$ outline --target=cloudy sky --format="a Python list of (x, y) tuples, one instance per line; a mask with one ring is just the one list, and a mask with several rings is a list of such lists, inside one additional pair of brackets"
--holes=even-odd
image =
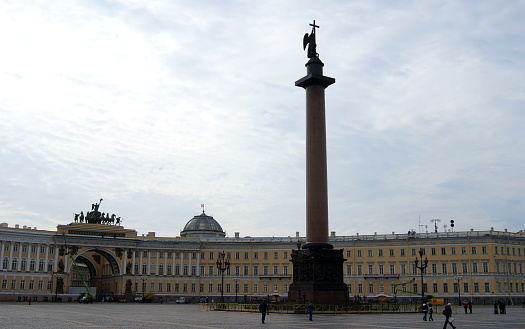
[(430, 219), (440, 219), (439, 230), (453, 218), (458, 230), (525, 230), (525, 58), (525, 2), (521, 1), (157, 1), (146, 0), (80, 1), (3, 1), (0, 9), (0, 222), (49, 229), (72, 222), (74, 213), (90, 210), (91, 204), (103, 197), (100, 210), (122, 216), (124, 226), (144, 233), (155, 231), (158, 236), (178, 236), (188, 220), (200, 213), (203, 202), (207, 213), (217, 219), (229, 236), (294, 236), (296, 231), (305, 234), (305, 91), (293, 83), (305, 75), (306, 54), (302, 48), (302, 38), (314, 18), (319, 26), (317, 43), (325, 74), (337, 80), (326, 92), (329, 205), (330, 230), (345, 235), (434, 230)]

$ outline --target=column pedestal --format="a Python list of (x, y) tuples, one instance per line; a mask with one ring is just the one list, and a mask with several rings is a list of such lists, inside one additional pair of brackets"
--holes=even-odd
[(343, 265), (344, 261), (342, 249), (313, 248), (315, 249), (310, 249), (292, 250), (293, 276), (293, 282), (290, 286), (288, 295), (289, 299), (297, 303), (307, 303), (311, 301), (315, 304), (336, 304), (343, 305), (348, 303), (349, 299), (347, 287), (343, 280)]

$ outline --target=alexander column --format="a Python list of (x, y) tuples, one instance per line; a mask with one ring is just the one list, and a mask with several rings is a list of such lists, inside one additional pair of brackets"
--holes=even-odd
[(306, 242), (301, 249), (292, 251), (293, 274), (293, 282), (290, 287), (289, 294), (290, 300), (300, 303), (311, 301), (315, 303), (343, 304), (348, 302), (348, 291), (343, 279), (343, 265), (344, 261), (342, 249), (334, 250), (328, 239), (328, 204), (325, 107), (325, 88), (336, 82), (334, 78), (323, 76), (323, 65), (316, 50), (316, 25), (314, 19), (311, 33), (304, 36), (303, 41), (303, 48), (308, 47), (307, 56), (310, 60), (306, 63), (307, 75), (295, 82), (295, 85), (306, 89)]

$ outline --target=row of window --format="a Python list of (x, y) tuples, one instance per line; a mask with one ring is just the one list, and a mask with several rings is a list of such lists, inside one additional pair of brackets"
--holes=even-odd
[[(447, 255), (447, 247), (443, 247), (439, 248), (432, 247), (430, 250), (430, 255), (434, 256), (437, 255), (439, 249), (441, 255)], [(377, 255), (374, 255), (373, 249), (367, 249), (367, 257), (385, 257), (384, 249), (377, 249)], [(415, 256), (419, 255), (419, 251), (422, 251), (423, 255), (427, 255), (426, 248), (411, 248), (411, 256)], [(512, 249), (512, 255), (516, 255), (516, 249), (517, 249), (519, 256), (521, 256), (521, 248), (515, 248), (506, 247), (506, 251), (509, 256)], [(470, 253), (475, 256), (478, 252), (478, 246), (470, 246)], [(459, 247), (459, 251), (461, 255), (467, 255), (467, 246), (462, 246), (464, 247)], [(458, 247), (450, 247), (450, 255), (457, 255), (458, 253)], [(395, 249), (388, 249), (388, 255), (391, 257), (395, 257), (396, 255)], [(502, 246), (500, 250), (496, 245), (495, 249), (495, 253), (498, 254), (498, 251), (501, 250), (501, 254), (505, 255), (505, 248)], [(406, 249), (402, 248), (396, 250), (400, 251), (398, 256), (406, 256)], [(481, 246), (481, 254), (487, 254), (488, 252), (486, 246)], [(356, 257), (363, 257), (363, 250), (356, 250)], [(346, 257), (352, 257), (352, 250), (346, 250)], [(525, 254), (525, 248), (524, 250), (524, 256)]]
[[(189, 259), (191, 256), (191, 259), (197, 259), (198, 254), (201, 259), (206, 259), (206, 252), (192, 252), (186, 251), (182, 252), (176, 251), (177, 252), (167, 251), (168, 252), (162, 251), (158, 252), (154, 250), (144, 250), (140, 251), (136, 250), (134, 254), (136, 258), (140, 258), (141, 256), (144, 258), (153, 257), (157, 257), (157, 253), (160, 259), (164, 258), (165, 256), (169, 259)], [(223, 252), (208, 252), (208, 259), (212, 260), (216, 259), (220, 259), (224, 258), (229, 260), (233, 259), (240, 260), (241, 258), (246, 260), (250, 259), (249, 256), (250, 252), (225, 252), (223, 257)], [(258, 252), (253, 252), (253, 259), (270, 259), (270, 254), (274, 254), (272, 259), (279, 259), (279, 252), (262, 252), (262, 258), (259, 257), (260, 253)], [(282, 259), (288, 259), (289, 252), (285, 251), (282, 254)]]
[[(175, 264), (173, 273), (173, 268), (172, 264), (164, 265), (164, 264), (150, 263), (148, 269), (148, 264), (143, 263), (141, 269), (139, 264), (135, 264), (133, 270), (133, 274), (171, 275), (207, 275), (212, 276), (221, 274), (215, 264), (201, 265), (199, 267), (199, 271), (197, 274), (197, 265), (191, 265), (185, 264), (182, 266), (179, 264)], [(289, 275), (289, 268), (288, 264), (282, 264), (282, 272), (280, 272), (280, 265), (274, 265), (271, 267), (268, 265), (258, 266), (260, 265), (252, 265), (252, 276), (265, 275), (281, 275), (285, 276)], [(236, 265), (226, 269), (225, 274), (228, 276), (232, 274), (232, 268), (235, 276), (250, 276), (250, 265), (244, 265), (242, 266)]]
[[(18, 271), (18, 260), (15, 256), (10, 263), (8, 257), (4, 257), (2, 264), (2, 269), (7, 270)], [(29, 263), (29, 269), (27, 266), (27, 259), (23, 257), (20, 263), (20, 271), (25, 271), (27, 270), (32, 271), (36, 271), (36, 259), (31, 259)], [(47, 268), (46, 268), (44, 259), (40, 259), (38, 263), (38, 271), (42, 272), (44, 271), (53, 272), (53, 261), (49, 260), (47, 264)], [(11, 262), (11, 268), (8, 267)]]
[[(525, 283), (519, 283), (509, 283), (497, 284), (497, 293), (509, 293), (507, 292), (525, 293)], [(455, 281), (452, 285), (452, 291), (450, 291), (449, 283), (445, 282), (441, 284), (441, 292), (439, 289), (439, 283), (432, 283), (432, 293), (437, 294), (459, 293), (460, 283)], [(398, 288), (399, 284), (390, 284), (390, 293), (393, 295), (397, 295), (396, 291), (401, 291), (401, 294), (409, 289), (408, 284), (404, 283)], [(379, 291), (376, 290), (376, 285), (369, 283), (367, 293), (371, 294), (380, 293), (385, 293), (385, 284), (379, 284)], [(364, 284), (358, 283), (356, 292), (352, 292), (352, 284), (347, 284), (349, 293), (354, 293), (361, 294), (365, 293), (364, 288)], [(467, 282), (463, 282), (461, 293), (470, 293), (470, 284)], [(491, 291), (490, 283), (486, 281), (483, 285), (484, 293), (492, 293), (495, 291)], [(473, 293), (480, 293), (480, 284), (476, 282), (473, 285)], [(420, 287), (417, 283), (413, 283), (411, 288), (413, 292), (419, 292)], [(424, 283), (423, 288), (426, 293), (429, 293), (427, 283)]]
[[(395, 264), (389, 264), (388, 268), (383, 264), (377, 264), (377, 272), (374, 271), (375, 267), (374, 264), (367, 264), (367, 271), (365, 274), (363, 264), (356, 264), (356, 274), (361, 275), (366, 274), (371, 275), (375, 274), (384, 275), (388, 274), (393, 275), (399, 274), (403, 275), (407, 275), (407, 264), (399, 264), (398, 272)], [(457, 274), (459, 271), (458, 263), (453, 262), (449, 264), (447, 263), (441, 263), (440, 269), (438, 263), (431, 263), (429, 267), (425, 270), (425, 273), (438, 274), (449, 274), (449, 267), (451, 270), (450, 274)], [(496, 261), (496, 273), (523, 274), (523, 263), (508, 262), (500, 262)], [(489, 262), (481, 262), (481, 270), (479, 267), (479, 263), (475, 261), (472, 261), (470, 270), (467, 262), (461, 262), (461, 273), (489, 273), (490, 271)], [(353, 264), (346, 263), (346, 275), (352, 275)], [(420, 273), (414, 263), (411, 263), (411, 274), (415, 274)]]
[[(16, 243), (10, 244), (12, 243), (4, 243), (4, 252), (10, 252), (11, 250), (11, 245), (13, 250), (13, 252), (19, 252), (19, 248), (20, 244)], [(23, 244), (21, 250), (23, 253), (27, 253), (29, 249), (29, 245), (30, 247), (31, 253), (36, 254), (39, 246), (35, 245)], [(48, 246), (44, 245), (41, 245), (39, 249), (40, 254), (45, 254), (48, 248)], [(54, 254), (55, 248), (54, 246), (49, 246), (49, 251), (50, 254)]]
[[(180, 292), (187, 293), (185, 292), (197, 293), (197, 283), (173, 283), (149, 283), (149, 290), (147, 290), (147, 283), (143, 281), (141, 289), (139, 291), (139, 283), (135, 281), (135, 293), (148, 292), (153, 292), (158, 293), (166, 292), (168, 293), (173, 292), (177, 293)], [(234, 292), (242, 294), (249, 294), (249, 284), (246, 283), (242, 284), (237, 283), (233, 285), (229, 283), (226, 283), (224, 289), (225, 294)], [(211, 293), (220, 293), (222, 289), (222, 283), (215, 284), (211, 283), (207, 284), (198, 284), (200, 294), (206, 292)], [(256, 294), (260, 292), (259, 286), (262, 286), (262, 293), (269, 293), (269, 285), (265, 283), (263, 284), (254, 283), (252, 286), (252, 293)], [(278, 292), (279, 288), (278, 284), (273, 284), (273, 288), (272, 292)], [(282, 293), (288, 293), (288, 284), (284, 284)], [(206, 286), (208, 290), (205, 290)]]
[[(19, 281), (19, 290), (24, 290), (26, 289), (26, 280), (23, 279)], [(10, 289), (12, 290), (16, 290), (17, 288), (17, 281), (18, 280), (15, 279), (11, 280)], [(28, 283), (28, 287), (27, 287), (30, 291), (35, 289), (35, 281), (33, 280), (29, 280)], [(39, 290), (43, 290), (44, 285), (44, 281), (40, 279), (37, 283), (37, 289)], [(6, 290), (8, 286), (8, 280), (3, 278), (2, 283), (2, 287), (1, 285), (2, 290)], [(52, 282), (53, 281), (49, 280), (46, 285), (46, 290), (51, 290), (52, 286)]]

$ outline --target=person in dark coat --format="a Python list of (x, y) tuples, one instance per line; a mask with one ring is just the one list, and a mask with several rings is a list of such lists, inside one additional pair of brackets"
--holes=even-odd
[(428, 307), (428, 317), (429, 315), (428, 321), (433, 321), (433, 308), (431, 304), (429, 302)]
[(312, 302), (308, 302), (310, 303), (307, 306), (307, 311), (309, 315), (309, 320), (312, 321), (313, 321), (312, 317), (314, 309), (314, 306)]
[(470, 299), (468, 303), (469, 313), (472, 314), (472, 302)]
[(427, 321), (428, 307), (429, 306), (425, 303), (423, 303), (422, 306), (423, 318), (424, 321)]
[(265, 300), (263, 300), (263, 301), (259, 306), (259, 310), (262, 315), (262, 322), (264, 325), (265, 321), (266, 315), (268, 311), (268, 306)]
[(498, 314), (499, 313), (498, 310), (498, 303), (496, 300), (494, 303), (494, 314)]
[(447, 316), (444, 324), (443, 329), (446, 329), (448, 323), (453, 329), (457, 328), (453, 325), (453, 323), (449, 321), (450, 318), (452, 314), (451, 303), (448, 303), (445, 307), (443, 311), (443, 315)]

